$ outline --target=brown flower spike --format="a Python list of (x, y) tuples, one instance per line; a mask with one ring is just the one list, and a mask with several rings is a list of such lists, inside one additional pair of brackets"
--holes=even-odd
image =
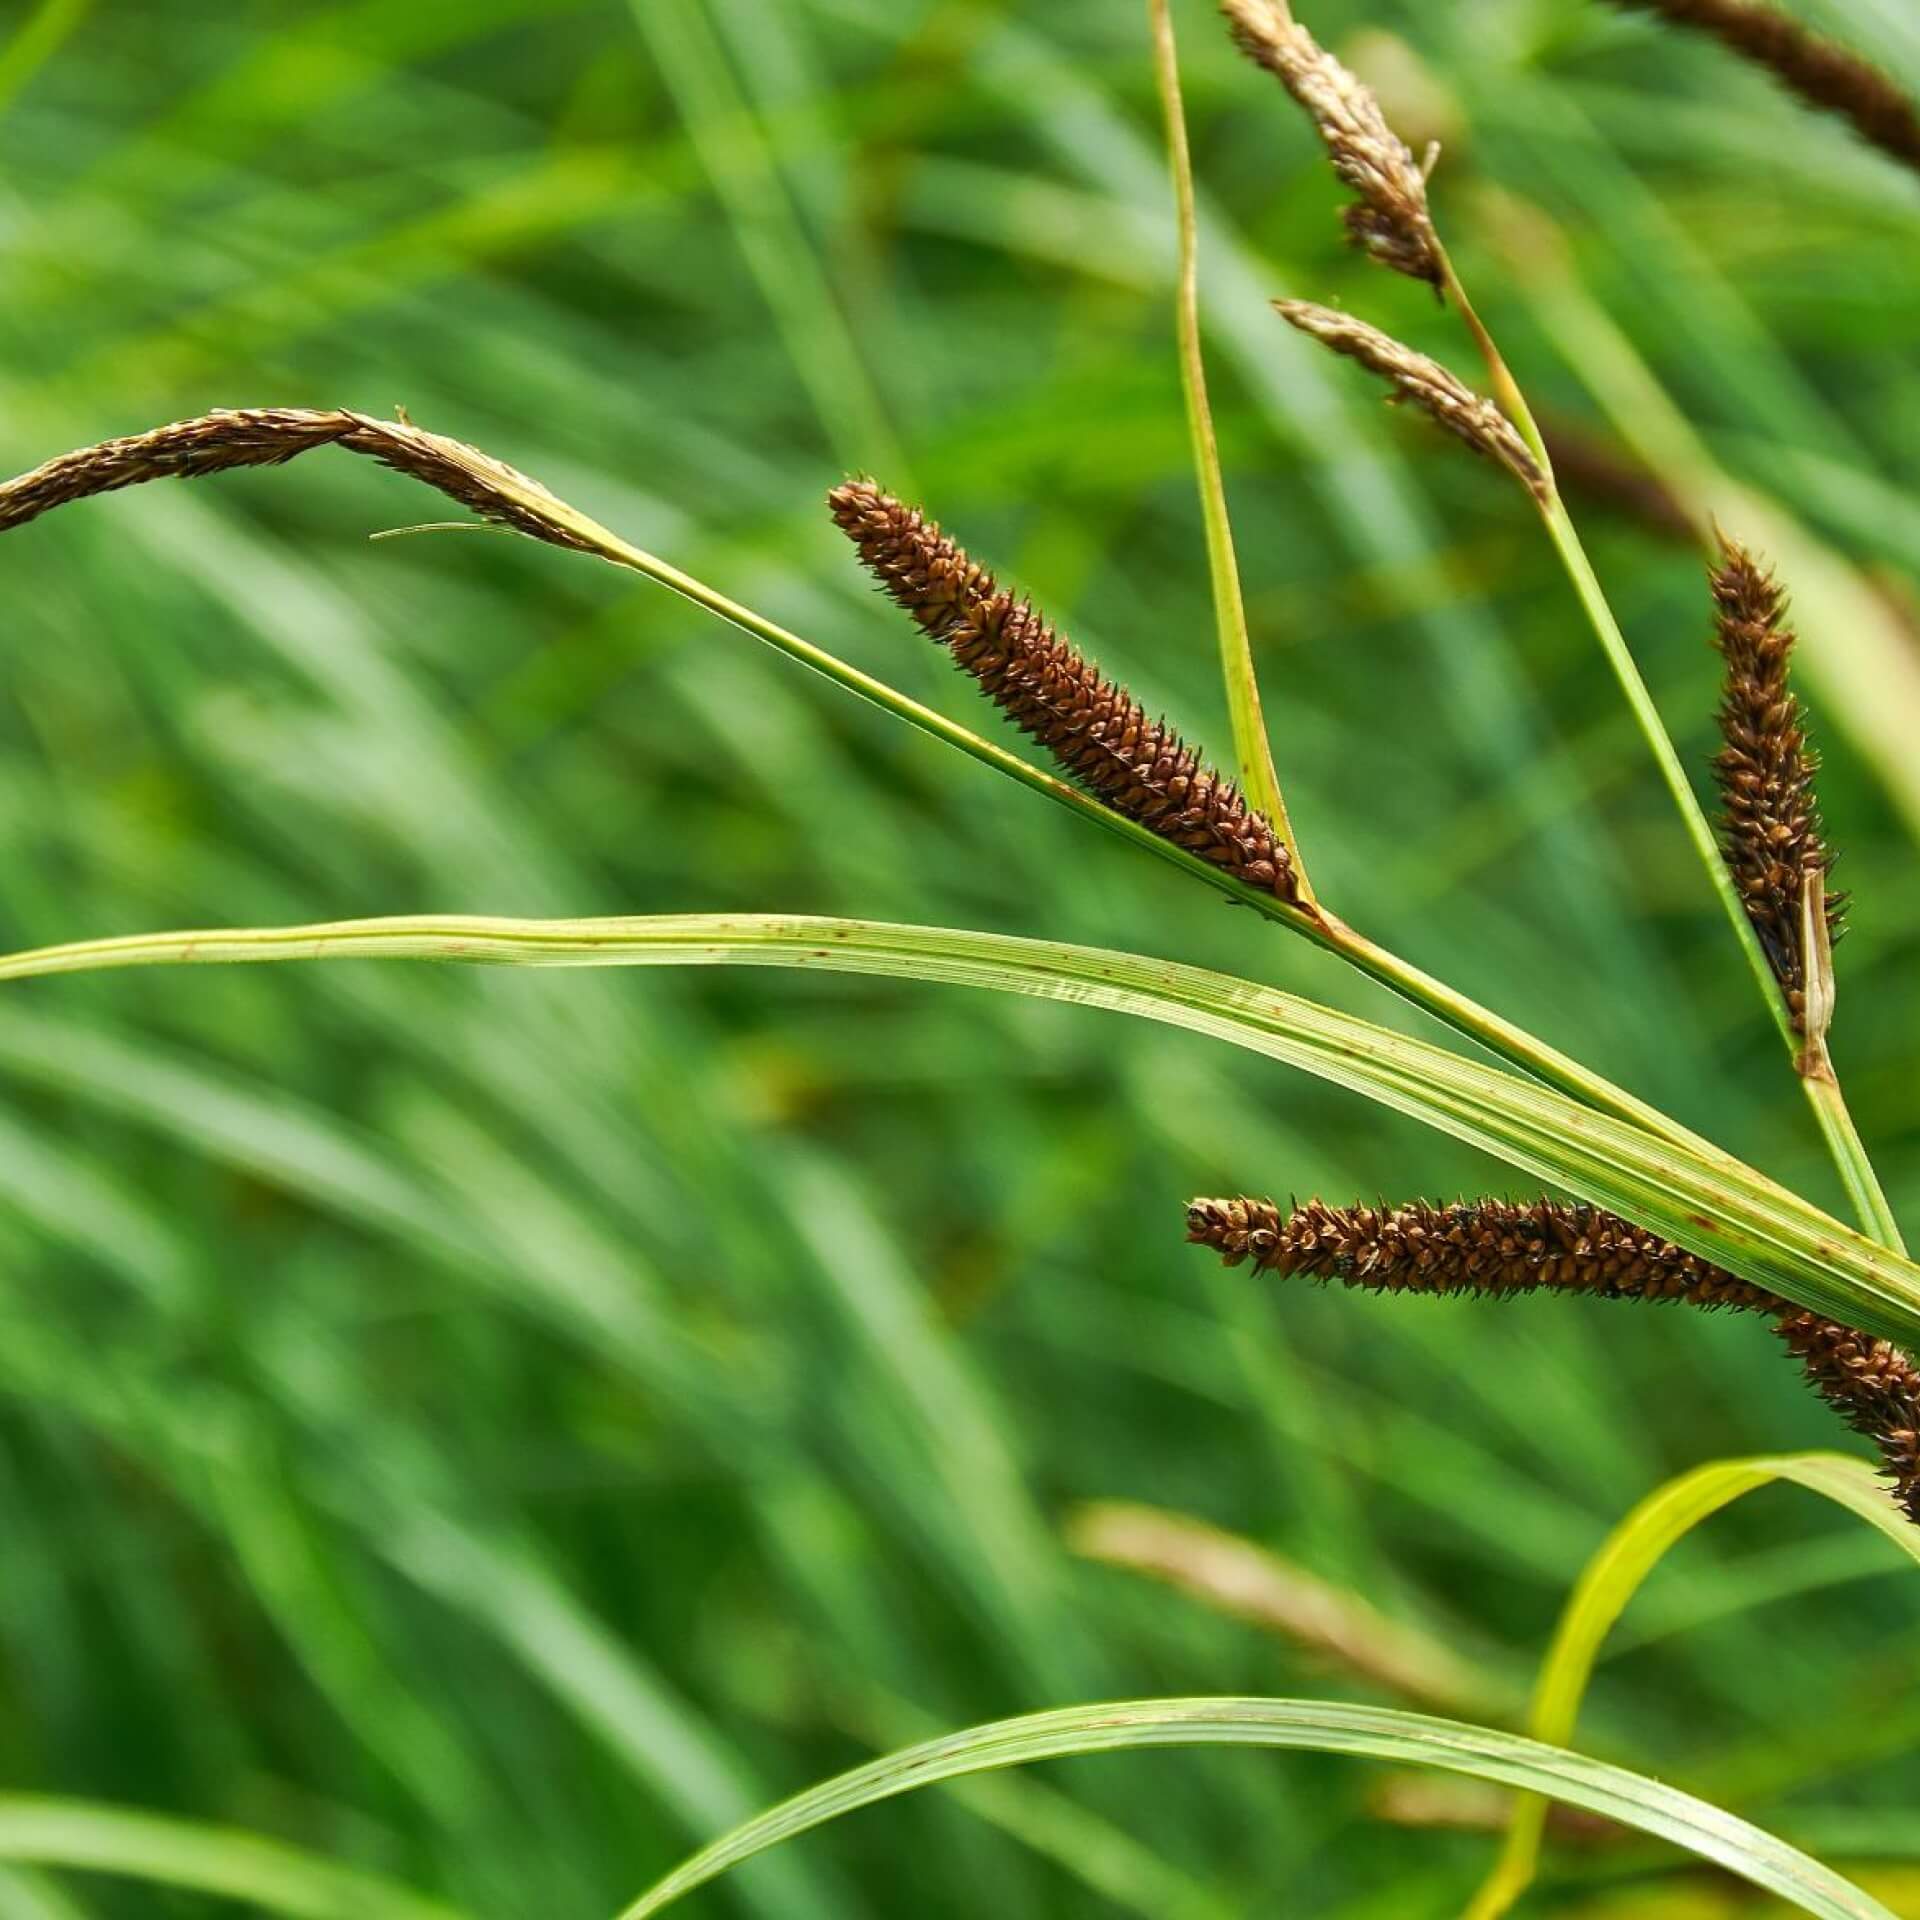
[(1274, 300), (1274, 308), (1291, 325), (1389, 382), (1393, 390), (1389, 400), (1412, 402), (1475, 451), (1504, 465), (1538, 498), (1547, 497), (1547, 478), (1520, 432), (1494, 402), (1473, 391), (1447, 368), (1367, 323), (1342, 312), (1299, 300)]
[(1189, 1209), (1189, 1241), (1214, 1247), (1231, 1266), (1250, 1258), (1257, 1268), (1286, 1276), (1337, 1279), (1347, 1286), (1382, 1292), (1473, 1293), (1500, 1296), (1546, 1290), (1767, 1310), (1780, 1307), (1778, 1299), (1650, 1232), (1595, 1208), (1542, 1200), (1524, 1205), (1489, 1200), (1440, 1208), (1419, 1201), (1397, 1208), (1332, 1207), (1314, 1199), (1283, 1214), (1270, 1201), (1197, 1199)]
[(1408, 148), (1389, 127), (1373, 94), (1293, 18), (1284, 0), (1223, 0), (1222, 9), (1237, 45), (1249, 58), (1275, 75), (1312, 120), (1340, 180), (1358, 196), (1359, 204), (1346, 208), (1342, 217), (1355, 244), (1388, 266), (1441, 290), (1444, 279), (1439, 243), (1428, 206), (1425, 175)]
[(1920, 114), (1905, 93), (1875, 66), (1847, 48), (1813, 32), (1777, 9), (1748, 0), (1609, 0), (1619, 10), (1652, 13), (1674, 25), (1708, 34), (1739, 56), (1769, 71), (1780, 83), (1810, 105), (1848, 120), (1860, 137), (1908, 167), (1920, 171)]
[(345, 410), (254, 408), (222, 410), (67, 453), (0, 485), (0, 532), (8, 531), (48, 511), (80, 499), (167, 477), (191, 478), (236, 468), (279, 464), (322, 446), (337, 445), (421, 480), (490, 521), (558, 546), (586, 552), (591, 545), (561, 522), (562, 505), (537, 482), (465, 444), (398, 421), (387, 421)]
[(1215, 1249), (1229, 1267), (1250, 1260), (1260, 1270), (1324, 1280), (1378, 1292), (1483, 1295), (1497, 1298), (1541, 1290), (1759, 1311), (1773, 1317), (1774, 1331), (1801, 1363), (1807, 1381), (1854, 1430), (1873, 1441), (1902, 1511), (1920, 1523), (1920, 1369), (1893, 1344), (1819, 1318), (1632, 1223), (1598, 1209), (1542, 1199), (1528, 1204), (1485, 1199), (1442, 1208), (1418, 1201), (1398, 1208), (1331, 1207), (1315, 1199), (1284, 1212), (1267, 1199), (1196, 1199), (1188, 1209), (1188, 1240)]
[(1252, 886), (1288, 902), (1298, 900), (1295, 870), (1271, 823), (1164, 722), (1154, 721), (1125, 689), (1104, 677), (1028, 603), (1007, 592), (930, 520), (867, 480), (838, 485), (829, 495), (830, 511), (882, 588), (979, 683), (984, 692), (1027, 734), (1040, 742), (1067, 774), (1113, 809)]
[[(1811, 877), (1818, 875), (1823, 893), (1832, 862), (1812, 790), (1818, 759), (1810, 750), (1788, 672), (1796, 635), (1784, 624), (1785, 597), (1776, 580), (1741, 545), (1721, 535), (1722, 561), (1709, 575), (1716, 616), (1715, 644), (1726, 663), (1718, 722), (1725, 744), (1713, 764), (1722, 800), (1722, 850), (1750, 919), (1799, 1029), (1805, 1027), (1807, 979), (1802, 903)], [(1829, 937), (1837, 939), (1843, 929), (1845, 896), (1824, 895)]]

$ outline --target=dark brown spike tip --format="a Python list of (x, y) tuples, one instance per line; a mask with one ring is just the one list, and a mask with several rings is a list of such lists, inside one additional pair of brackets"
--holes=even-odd
[(1809, 29), (1782, 11), (1754, 0), (1610, 0), (1621, 11), (1655, 14), (1671, 24), (1712, 36), (1733, 53), (1770, 72), (1778, 82), (1813, 107), (1846, 119), (1862, 139), (1911, 169), (1920, 172), (1920, 112), (1911, 98), (1884, 72), (1848, 48)]
[(1270, 821), (1163, 722), (1153, 720), (1126, 689), (1105, 677), (1028, 603), (1010, 594), (921, 512), (861, 478), (834, 487), (827, 498), (832, 515), (884, 591), (939, 643), (1021, 730), (1042, 744), (1063, 772), (1110, 808), (1257, 890), (1297, 905), (1298, 880), (1290, 855)]
[[(1804, 1030), (1808, 987), (1802, 908), (1810, 878), (1818, 875), (1823, 890), (1833, 865), (1813, 791), (1818, 759), (1809, 746), (1798, 700), (1790, 685), (1790, 661), (1797, 637), (1785, 623), (1786, 597), (1775, 577), (1742, 545), (1722, 532), (1720, 562), (1708, 574), (1715, 610), (1714, 643), (1725, 663), (1717, 721), (1724, 743), (1712, 766), (1723, 804), (1720, 821), (1722, 854), (1797, 1026)], [(1846, 895), (1825, 890), (1825, 911), (1830, 939), (1837, 940), (1844, 930)]]

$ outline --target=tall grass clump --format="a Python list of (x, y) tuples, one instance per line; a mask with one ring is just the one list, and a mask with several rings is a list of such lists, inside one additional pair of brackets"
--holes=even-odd
[[(1139, 1200), (1140, 1225), (1175, 1255), (1180, 1232), (1240, 1277), (1211, 1298), (1238, 1314), (1250, 1289), (1302, 1278), (1387, 1297), (1355, 1313), (1413, 1313), (1398, 1296), (1439, 1295), (1471, 1307), (1543, 1294), (1758, 1315), (1852, 1451), (1709, 1461), (1643, 1499), (1588, 1564), (1526, 1707), (1516, 1687), (1352, 1593), (1181, 1517), (1110, 1505), (1079, 1517), (1076, 1549), (1274, 1632), (1413, 1706), (1243, 1694), (1070, 1703), (945, 1733), (873, 1675), (832, 1708), (883, 1756), (754, 1816), (738, 1772), (683, 1732), (667, 1680), (632, 1673), (524, 1555), (470, 1532), (453, 1485), (336, 1491), (406, 1579), (467, 1596), (569, 1708), (632, 1743), (711, 1841), (625, 1909), (638, 1920), (791, 1837), (876, 1801), (949, 1780), (999, 1827), (1139, 1911), (1229, 1911), (1234, 1902), (1140, 1851), (1123, 1827), (983, 1776), (1038, 1760), (1181, 1745), (1316, 1751), (1451, 1776), (1505, 1842), (1470, 1911), (1493, 1920), (1533, 1885), (1551, 1801), (1611, 1848), (1648, 1837), (1817, 1915), (1884, 1916), (1891, 1910), (1833, 1864), (1712, 1799), (1573, 1747), (1586, 1681), (1608, 1629), (1669, 1548), (1722, 1505), (1775, 1480), (1810, 1489), (1920, 1560), (1920, 1274), (1835, 1065), (1845, 915), (1796, 666), (1784, 557), (1762, 551), (1768, 527), (1719, 526), (1655, 487), (1662, 538), (1703, 539), (1695, 639), (1721, 662), (1719, 706), (1688, 716), (1683, 737), (1717, 727), (1719, 747), (1692, 766), (1676, 744), (1568, 502), (1573, 471), (1461, 278), (1442, 146), (1415, 154), (1374, 92), (1279, 0), (1223, 0), (1230, 42), (1298, 107), (1348, 200), (1339, 216), (1360, 259), (1417, 283), (1434, 324), (1456, 325), (1472, 378), (1368, 318), (1276, 285), (1260, 314), (1363, 374), (1482, 463), (1520, 527), (1538, 528), (1624, 709), (1635, 777), (1670, 806), (1658, 832), (1691, 861), (1682, 912), (1716, 920), (1751, 980), (1727, 1027), (1762, 1016), (1780, 1044), (1752, 1073), (1767, 1121), (1804, 1101), (1852, 1218), (1762, 1171), (1722, 1143), (1758, 1117), (1718, 1112), (1706, 1133), (1366, 932), (1279, 770), (1305, 725), (1281, 687), (1269, 730), (1202, 349), (1203, 206), (1193, 174), (1170, 0), (1148, 0), (1147, 35), (1172, 169), (1174, 327), (1230, 734), (1213, 753), (1013, 585), (1017, 567), (963, 544), (902, 479), (863, 474), (825, 485), (825, 515), (878, 595), (999, 711), (975, 728), (622, 535), (492, 454), (399, 419), (328, 407), (229, 407), (74, 449), (0, 485), (0, 532), (111, 491), (287, 464), (330, 449), (367, 458), (464, 509), (463, 525), (515, 534), (640, 576), (1138, 853), (1394, 994), (1428, 1029), (1418, 1037), (1243, 975), (1161, 956), (1171, 932), (1141, 907), (1141, 951), (1057, 939), (1039, 888), (1022, 934), (821, 914), (727, 911), (680, 899), (669, 914), (569, 918), (443, 911), (69, 938), (0, 957), (0, 979), (28, 1007), (27, 982), (118, 968), (387, 958), (505, 967), (777, 967), (1051, 1000), (1208, 1037), (1314, 1077), (1506, 1165), (1513, 1192), (1428, 1199), (1445, 1176), (1409, 1164), (1404, 1197), (1378, 1202), (1251, 1188), (1231, 1164), (1199, 1199), (1167, 1183)], [(386, 1178), (377, 1156), (330, 1149), (331, 1178), (455, 1262), (492, 1271), (501, 1238), (522, 1230), (568, 1315), (665, 1398), (710, 1407), (734, 1359), (779, 1377), (778, 1359), (726, 1354), (708, 1326), (601, 1284), (594, 1245), (522, 1220), (523, 1169), (504, 1160), (453, 1208)], [(790, 1175), (855, 1321), (900, 1372), (900, 1404), (999, 1492), (964, 1563), (985, 1617), (1030, 1648), (1027, 1677), (1065, 1688), (1074, 1669), (1031, 1616), (1033, 1529), (966, 1386), (923, 1341), (828, 1171)], [(396, 1884), (214, 1830), (80, 1802), (0, 1804), (0, 1859), (97, 1868), (304, 1913), (447, 1914)], [(216, 1509), (246, 1505), (262, 1577), (345, 1623), (311, 1663), (373, 1721), (382, 1717), (361, 1602), (332, 1593), (312, 1544), (288, 1536), (232, 1410), (181, 1442)], [(1913, 110), (1885, 75), (1757, 4), (1635, 4), (1714, 37), (1912, 164)], [(788, 222), (804, 196), (748, 145), (728, 149), (722, 175), (758, 274), (814, 368), (850, 366), (827, 291), (795, 267)], [(700, 8), (673, 3), (647, 16), (646, 40), (711, 138), (742, 114)], [(727, 1437), (780, 1487), (759, 1520), (781, 1551), (836, 1522), (767, 1431)], [(738, 1882), (770, 1914), (836, 1911), (834, 1893), (775, 1855)], [(686, 1240), (718, 1264), (752, 1239), (756, 1216), (716, 1182)], [(425, 1718), (395, 1766), (443, 1784), (476, 1763)], [(216, 1130), (232, 1150), (271, 1151), (275, 1128), (229, 1101)], [(1161, 1130), (1225, 1158), (1235, 1127), (1181, 1110)], [(808, 1561), (824, 1608), (878, 1604), (825, 1559)], [(806, 821), (829, 851), (849, 822), (815, 806)], [(1455, 1382), (1432, 1370), (1426, 1418), (1441, 1423)], [(864, 397), (862, 461), (890, 453)], [(1483, 194), (1486, 219), (1524, 222), (1524, 211)], [(715, 692), (710, 711), (744, 725), (740, 703)], [(303, 1378), (318, 1400), (331, 1390), (319, 1360)], [(832, 1381), (788, 1387), (813, 1406)], [(560, 1097), (555, 1125), (589, 1124)]]

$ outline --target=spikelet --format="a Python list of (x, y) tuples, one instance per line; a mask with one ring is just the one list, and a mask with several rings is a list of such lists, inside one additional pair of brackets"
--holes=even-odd
[(1418, 1201), (1398, 1208), (1331, 1207), (1315, 1199), (1282, 1212), (1272, 1201), (1243, 1197), (1196, 1199), (1187, 1209), (1188, 1241), (1213, 1248), (1230, 1268), (1251, 1260), (1256, 1269), (1384, 1293), (1465, 1294), (1495, 1298), (1542, 1291), (1742, 1309), (1766, 1314), (1813, 1388), (1854, 1430), (1873, 1441), (1896, 1500), (1910, 1519), (1920, 1523), (1920, 1369), (1894, 1345), (1817, 1316), (1624, 1219), (1589, 1206), (1542, 1200), (1526, 1204), (1484, 1199), (1442, 1208)]
[(1864, 140), (1910, 168), (1920, 171), (1920, 115), (1913, 101), (1884, 73), (1851, 50), (1814, 32), (1775, 8), (1748, 0), (1610, 0), (1620, 10), (1652, 13), (1675, 25), (1705, 33), (1741, 57), (1761, 67), (1809, 105), (1846, 119)]
[(1284, 1214), (1271, 1201), (1241, 1198), (1195, 1200), (1188, 1211), (1188, 1240), (1215, 1248), (1229, 1266), (1251, 1259), (1257, 1269), (1330, 1281), (1373, 1291), (1497, 1296), (1553, 1291), (1780, 1312), (1785, 1303), (1650, 1231), (1590, 1206), (1541, 1200), (1525, 1205), (1490, 1199), (1442, 1207), (1419, 1202), (1393, 1208), (1333, 1207), (1313, 1199)]
[(1339, 311), (1298, 300), (1276, 300), (1273, 307), (1294, 327), (1388, 381), (1393, 390), (1389, 400), (1412, 402), (1473, 450), (1508, 467), (1538, 499), (1548, 495), (1548, 481), (1520, 432), (1492, 400), (1476, 393), (1447, 368), (1369, 324)]
[[(1808, 747), (1798, 704), (1788, 677), (1795, 634), (1784, 624), (1785, 598), (1777, 582), (1742, 546), (1721, 535), (1722, 563), (1709, 573), (1716, 618), (1715, 644), (1726, 663), (1718, 722), (1725, 743), (1713, 765), (1722, 800), (1722, 852), (1798, 1028), (1805, 1028), (1807, 980), (1802, 904), (1809, 876), (1819, 875), (1823, 886), (1832, 865), (1812, 791), (1818, 760)], [(1829, 893), (1824, 904), (1831, 939), (1843, 931), (1845, 896)]]
[(829, 495), (830, 511), (880, 585), (981, 687), (1024, 732), (1042, 744), (1065, 773), (1116, 811), (1259, 890), (1293, 903), (1299, 897), (1295, 869), (1271, 823), (1163, 722), (1152, 721), (1128, 691), (1105, 678), (1028, 603), (1011, 595), (923, 515), (864, 479), (837, 486)]
[(8, 531), (53, 509), (84, 498), (159, 479), (196, 477), (236, 468), (276, 465), (326, 445), (337, 445), (420, 480), (473, 510), (484, 520), (572, 550), (591, 551), (591, 544), (565, 523), (565, 508), (539, 483), (474, 448), (400, 421), (387, 421), (340, 409), (256, 408), (218, 411), (67, 453), (0, 485), (0, 532)]
[(1249, 58), (1275, 75), (1312, 120), (1340, 180), (1358, 196), (1359, 204), (1347, 207), (1342, 216), (1355, 245), (1394, 270), (1423, 281), (1440, 291), (1444, 278), (1439, 244), (1428, 206), (1425, 175), (1408, 148), (1389, 127), (1372, 92), (1294, 19), (1283, 0), (1223, 0), (1222, 9), (1236, 43)]

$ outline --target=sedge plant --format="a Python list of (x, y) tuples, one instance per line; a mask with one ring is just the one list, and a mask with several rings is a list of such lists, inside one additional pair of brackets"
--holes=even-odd
[[(1278, 315), (1507, 474), (1554, 548), (1700, 863), (1702, 907), (1717, 899), (1783, 1043), (1781, 1073), (1808, 1101), (1856, 1216), (1848, 1223), (1353, 927), (1310, 876), (1311, 825), (1290, 815), (1266, 726), (1201, 352), (1197, 220), (1170, 0), (1149, 0), (1146, 19), (1168, 139), (1178, 241), (1176, 331), (1231, 733), (1229, 772), (1090, 660), (1052, 621), (883, 477), (851, 477), (830, 489), (827, 509), (874, 583), (1025, 737), (1025, 752), (979, 733), (617, 534), (491, 455), (412, 424), (341, 409), (254, 407), (219, 411), (65, 454), (0, 486), (0, 532), (112, 489), (282, 463), (333, 446), (418, 480), (489, 525), (642, 575), (875, 706), (1341, 960), (1432, 1017), (1445, 1039), (1411, 1039), (1262, 984), (1151, 956), (971, 930), (815, 917), (699, 913), (561, 922), (441, 914), (80, 940), (0, 958), (9, 983), (109, 967), (370, 958), (523, 966), (746, 965), (841, 971), (1053, 999), (1190, 1029), (1341, 1085), (1505, 1160), (1523, 1184), (1519, 1195), (1380, 1206), (1231, 1194), (1186, 1202), (1187, 1238), (1260, 1275), (1320, 1278), (1383, 1294), (1576, 1293), (1761, 1315), (1838, 1417), (1873, 1448), (1880, 1481), (1862, 1460), (1792, 1457), (1705, 1467), (1630, 1516), (1574, 1596), (1523, 1733), (1471, 1720), (1313, 1700), (1147, 1700), (1069, 1707), (911, 1745), (733, 1830), (646, 1893), (628, 1912), (639, 1920), (750, 1855), (836, 1815), (920, 1785), (1048, 1757), (1168, 1744), (1308, 1748), (1447, 1770), (1522, 1791), (1506, 1850), (1474, 1909), (1489, 1920), (1526, 1889), (1550, 1798), (1671, 1842), (1816, 1914), (1863, 1916), (1886, 1910), (1820, 1862), (1687, 1793), (1570, 1751), (1576, 1709), (1601, 1635), (1671, 1541), (1751, 1486), (1786, 1478), (1834, 1500), (1920, 1557), (1920, 1280), (1829, 1053), (1843, 906), (1813, 791), (1816, 765), (1789, 670), (1795, 642), (1783, 588), (1735, 527), (1716, 531), (1703, 616), (1725, 663), (1714, 821), (1673, 744), (1574, 524), (1524, 389), (1467, 296), (1432, 205), (1438, 155), (1413, 156), (1366, 87), (1278, 0), (1224, 0), (1233, 39), (1307, 113), (1351, 202), (1343, 214), (1354, 243), (1385, 268), (1421, 281), (1458, 316), (1488, 390), (1360, 318), (1275, 290)], [(1711, 31), (1909, 163), (1899, 108), (1837, 49), (1779, 30), (1744, 0), (1707, 7), (1666, 0), (1654, 10)], [(137, 1871), (195, 1886), (190, 1837), (98, 1830), (73, 1811), (66, 1830), (127, 1848)], [(1474, 1695), (1421, 1656), (1430, 1702), (1471, 1711)]]

